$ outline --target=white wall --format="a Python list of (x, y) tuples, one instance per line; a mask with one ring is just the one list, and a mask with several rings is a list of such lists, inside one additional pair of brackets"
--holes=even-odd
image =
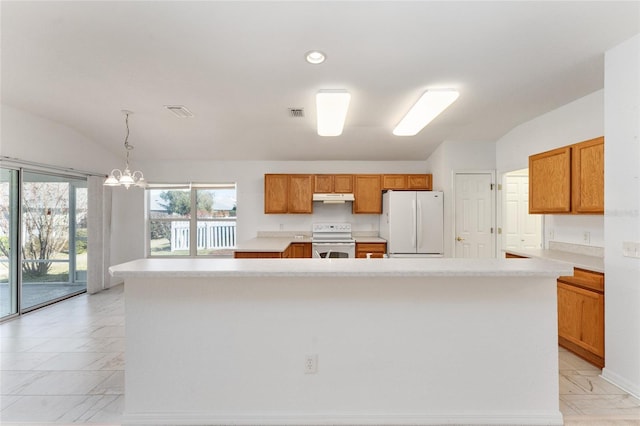
[(426, 161), (426, 167), (433, 175), (433, 190), (444, 191), (444, 257), (453, 257), (453, 237), (454, 225), (452, 216), (453, 208), (453, 173), (457, 171), (480, 171), (495, 170), (495, 144), (491, 142), (467, 142), (445, 141), (436, 148)]
[(604, 100), (605, 120), (605, 248), (605, 343), (606, 363), (603, 376), (636, 395), (640, 397), (640, 259), (622, 257), (622, 241), (640, 242), (640, 47), (640, 33), (638, 35), (607, 52), (605, 58), (605, 96)]
[(120, 158), (71, 128), (6, 105), (1, 105), (1, 111), (2, 117), (0, 155), (60, 167), (72, 168), (97, 173), (107, 173), (117, 165), (123, 164), (124, 159)]
[[(518, 126), (496, 142), (496, 167), (499, 174), (528, 167), (528, 157), (533, 154), (572, 144), (604, 135), (604, 90), (600, 90)], [(544, 215), (545, 245), (548, 249), (549, 240), (578, 244), (604, 247), (604, 217), (600, 215)], [(584, 241), (584, 232), (590, 233), (589, 243)]]

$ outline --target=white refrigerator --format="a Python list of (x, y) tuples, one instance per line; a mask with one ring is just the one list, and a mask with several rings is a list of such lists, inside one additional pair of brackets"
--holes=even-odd
[(387, 240), (387, 252), (390, 257), (443, 257), (443, 193), (438, 191), (390, 191), (383, 193), (383, 212), (380, 218), (380, 236)]

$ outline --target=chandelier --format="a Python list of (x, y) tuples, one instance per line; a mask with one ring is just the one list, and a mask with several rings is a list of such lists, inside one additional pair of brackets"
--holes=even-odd
[(131, 111), (123, 110), (122, 112), (126, 117), (125, 121), (126, 127), (126, 136), (124, 141), (124, 145), (126, 152), (126, 162), (124, 171), (117, 169), (113, 169), (104, 183), (105, 186), (124, 186), (127, 190), (131, 185), (143, 188), (147, 187), (147, 184), (141, 171), (137, 171), (131, 172), (129, 165), (129, 157), (130, 153), (135, 147), (128, 142), (129, 132), (129, 115), (133, 113)]

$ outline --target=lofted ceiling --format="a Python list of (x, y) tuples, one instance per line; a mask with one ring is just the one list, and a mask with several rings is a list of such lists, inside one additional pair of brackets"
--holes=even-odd
[[(517, 125), (604, 87), (604, 51), (640, 32), (640, 2), (580, 1), (505, 2), (355, 1), (254, 1), (1, 1), (1, 65), (2, 103), (69, 126), (115, 153), (122, 154), (125, 131), (122, 109), (132, 110), (130, 142), (135, 146), (135, 157), (147, 160), (180, 159), (224, 160), (424, 160), (443, 141), (495, 141)], [(415, 137), (394, 137), (392, 129), (426, 88), (456, 88), (462, 93), (455, 103)], [(322, 138), (316, 134), (315, 93), (321, 89), (347, 89), (353, 96), (342, 136)], [(304, 62), (305, 51), (321, 49), (328, 57), (320, 66)], [(195, 116), (187, 119), (176, 118), (164, 105), (185, 105)], [(291, 118), (288, 108), (304, 108), (304, 117)]]

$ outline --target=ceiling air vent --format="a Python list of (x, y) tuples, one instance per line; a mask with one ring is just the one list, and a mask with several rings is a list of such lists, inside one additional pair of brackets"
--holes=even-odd
[(289, 116), (293, 118), (303, 118), (304, 116), (304, 108), (290, 108), (288, 110), (289, 112)]
[(165, 108), (171, 112), (175, 115), (180, 118), (190, 118), (194, 116), (194, 114), (189, 111), (185, 106), (181, 105), (165, 105)]

